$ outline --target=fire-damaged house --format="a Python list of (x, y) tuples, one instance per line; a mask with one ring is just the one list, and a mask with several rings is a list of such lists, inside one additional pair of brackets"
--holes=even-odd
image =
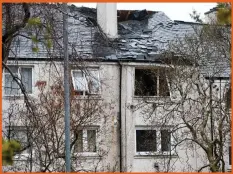
[[(231, 73), (230, 64), (230, 41), (230, 33), (227, 27), (171, 20), (163, 12), (143, 10), (139, 11), (117, 10), (116, 3), (98, 3), (96, 9), (83, 7), (69, 6), (68, 21), (68, 43), (71, 99), (70, 103), (71, 127), (71, 171), (165, 172), (226, 171), (231, 169), (230, 148), (230, 77)], [(62, 11), (59, 4), (30, 4), (31, 18), (26, 27), (19, 31), (12, 42), (7, 63), (3, 71), (2, 89), (3, 93), (3, 137), (19, 141), (22, 149), (14, 155), (14, 165), (4, 167), (4, 171), (37, 171), (41, 172), (65, 171), (64, 119), (63, 60), (64, 55), (63, 44), (63, 24)], [(211, 32), (218, 33), (210, 37)], [(7, 20), (3, 14), (3, 22)], [(3, 35), (6, 29), (3, 25)]]

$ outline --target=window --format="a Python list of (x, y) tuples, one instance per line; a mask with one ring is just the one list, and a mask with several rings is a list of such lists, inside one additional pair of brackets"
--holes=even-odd
[(137, 152), (149, 152), (153, 151), (151, 152), (157, 151), (156, 134), (156, 130), (136, 130), (137, 146)]
[(79, 92), (84, 95), (87, 94), (99, 94), (100, 92), (100, 82), (99, 73), (99, 69), (98, 69), (91, 68), (86, 71), (88, 72), (84, 72), (80, 70), (72, 70), (72, 76), (73, 86), (75, 91)]
[(83, 72), (81, 71), (72, 71), (72, 78), (73, 82), (74, 90), (82, 92), (84, 92), (88, 90), (87, 81)]
[(89, 128), (87, 129), (77, 130), (77, 132), (75, 133), (77, 137), (77, 139), (74, 149), (74, 151), (79, 153), (86, 152), (95, 152), (97, 151), (96, 144), (96, 139), (97, 129), (95, 128)]
[(138, 96), (170, 96), (167, 80), (166, 76), (165, 69), (159, 68), (157, 69), (135, 69), (135, 95)]
[(137, 128), (136, 131), (136, 152), (140, 154), (144, 154), (157, 153), (161, 152), (162, 153), (171, 151), (171, 132), (167, 129), (160, 129), (162, 130), (156, 129), (152, 130), (154, 129), (141, 128)]
[(12, 127), (8, 127), (8, 139), (13, 140), (15, 140), (20, 143), (21, 147), (21, 148), (20, 152), (23, 149), (25, 149), (27, 153), (30, 153), (30, 150), (28, 146), (29, 144), (28, 132), (26, 128), (27, 127), (19, 126), (10, 126)]
[[(8, 65), (10, 66), (8, 66), (11, 71), (14, 75), (20, 79), (25, 88), (25, 89), (29, 94), (32, 93), (32, 67), (16, 66)], [(5, 69), (5, 72), (4, 76), (5, 80), (4, 91), (6, 95), (20, 95), (21, 93), (20, 87), (19, 87), (17, 83), (13, 78), (9, 71)]]

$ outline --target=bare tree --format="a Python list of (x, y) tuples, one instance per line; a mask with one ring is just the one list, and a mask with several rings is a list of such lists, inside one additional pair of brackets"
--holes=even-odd
[[(26, 164), (17, 167), (18, 162), (12, 167), (6, 170), (23, 171), (39, 171), (43, 172), (50, 171), (64, 171), (64, 164), (65, 162), (64, 155), (64, 92), (61, 77), (59, 76), (53, 78), (52, 86), (43, 81), (37, 83), (39, 91), (38, 97), (30, 98), (30, 103), (35, 115), (32, 115), (24, 106), (24, 102), (20, 103), (19, 100), (12, 100), (8, 112), (8, 116), (4, 121), (8, 127), (4, 133), (8, 139), (16, 139), (22, 144), (22, 148), (18, 153), (18, 158), (26, 162)], [(71, 143), (70, 145), (72, 153), (72, 171), (99, 171), (103, 170), (103, 160), (108, 154), (109, 148), (108, 143), (108, 138), (99, 135), (104, 135), (108, 136), (111, 131), (107, 125), (108, 123), (109, 112), (101, 99), (95, 96), (88, 95), (81, 99), (80, 93), (75, 92), (74, 88), (72, 88), (71, 95)], [(18, 135), (18, 133), (24, 131), (24, 135)], [(91, 155), (94, 154), (94, 159), (87, 156)], [(25, 150), (29, 155), (25, 157)], [(88, 160), (91, 164), (92, 168), (88, 165)], [(86, 156), (82, 154), (86, 152)], [(82, 163), (86, 163), (83, 167)]]
[[(225, 172), (226, 168), (225, 164), (227, 159), (228, 147), (230, 141), (231, 123), (231, 117), (229, 105), (230, 78), (231, 52), (230, 30), (227, 26), (193, 24), (193, 34), (184, 36), (184, 38), (180, 38), (170, 43), (168, 51), (164, 53), (161, 60), (164, 65), (160, 67), (148, 67), (148, 69), (135, 69), (135, 94), (143, 96), (132, 109), (134, 112), (138, 112), (143, 116), (144, 120), (153, 131), (158, 125), (162, 136), (161, 130), (167, 129), (172, 139), (168, 142), (170, 147), (170, 154), (161, 161), (163, 167), (162, 171), (172, 171), (178, 160), (185, 165), (180, 170), (189, 171), (195, 170), (199, 172), (205, 169), (215, 172)], [(193, 165), (189, 160), (193, 157), (191, 151), (195, 150), (196, 157), (201, 163)], [(150, 135), (148, 139), (154, 139)], [(166, 141), (162, 146), (166, 147)], [(150, 146), (147, 142), (145, 146)], [(164, 153), (162, 148), (160, 153)], [(149, 96), (157, 96), (156, 98)], [(180, 151), (176, 151), (179, 147)], [(174, 159), (174, 155), (178, 157)]]

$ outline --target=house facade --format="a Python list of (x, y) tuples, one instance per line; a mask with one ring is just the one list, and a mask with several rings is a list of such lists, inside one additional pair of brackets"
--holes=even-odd
[[(170, 48), (169, 43), (177, 41), (195, 33), (195, 27), (200, 28), (199, 24), (170, 20), (163, 12), (116, 10), (116, 3), (101, 3), (97, 5), (97, 9), (69, 7), (68, 31), (70, 67), (71, 111), (71, 158), (73, 171), (110, 171), (133, 172), (187, 172), (200, 170), (203, 166), (208, 165), (208, 158), (203, 150), (202, 146), (208, 147), (208, 143), (214, 134), (208, 129), (212, 128), (212, 122), (203, 127), (207, 137), (204, 142), (202, 134), (193, 139), (192, 133), (187, 125), (193, 124), (197, 131), (202, 130), (197, 128), (206, 113), (216, 118), (228, 117), (229, 112), (225, 109), (224, 98), (229, 88), (230, 67), (226, 63), (212, 60), (207, 66), (200, 67), (194, 66), (195, 62), (182, 55), (164, 54)], [(8, 171), (64, 171), (64, 142), (63, 84), (63, 48), (59, 47), (62, 41), (61, 35), (62, 31), (61, 23), (57, 9), (50, 6), (45, 11), (44, 17), (50, 15), (57, 33), (56, 41), (51, 49), (47, 50), (43, 44), (18, 36), (13, 43), (8, 62), (8, 70), (4, 68), (3, 83), (3, 135), (8, 138), (19, 139), (25, 150), (15, 155), (15, 162), (13, 166), (4, 168)], [(225, 142), (223, 158), (225, 162), (225, 170), (231, 169), (229, 154), (230, 135), (228, 130), (224, 130), (226, 134), (221, 142)], [(12, 74), (19, 78), (27, 92), (27, 97), (23, 94), (16, 81), (13, 80)], [(31, 50), (36, 44), (37, 52)], [(207, 167), (202, 171), (210, 171)]]

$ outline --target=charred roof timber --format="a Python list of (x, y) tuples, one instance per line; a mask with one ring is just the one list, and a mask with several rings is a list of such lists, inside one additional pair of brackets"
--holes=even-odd
[(118, 22), (120, 22), (130, 20), (136, 20), (140, 21), (145, 19), (150, 15), (155, 13), (157, 12), (152, 11), (148, 11), (145, 9), (143, 10), (118, 10), (117, 12)]
[[(148, 11), (145, 9), (143, 10), (117, 10), (117, 16), (118, 22), (120, 22), (130, 20), (136, 20), (140, 21), (145, 19), (151, 15), (157, 12), (155, 11)], [(79, 12), (87, 17), (95, 19), (97, 19), (97, 10), (95, 8), (81, 7), (77, 7), (73, 5), (71, 5), (70, 8), (70, 12), (79, 11)]]

